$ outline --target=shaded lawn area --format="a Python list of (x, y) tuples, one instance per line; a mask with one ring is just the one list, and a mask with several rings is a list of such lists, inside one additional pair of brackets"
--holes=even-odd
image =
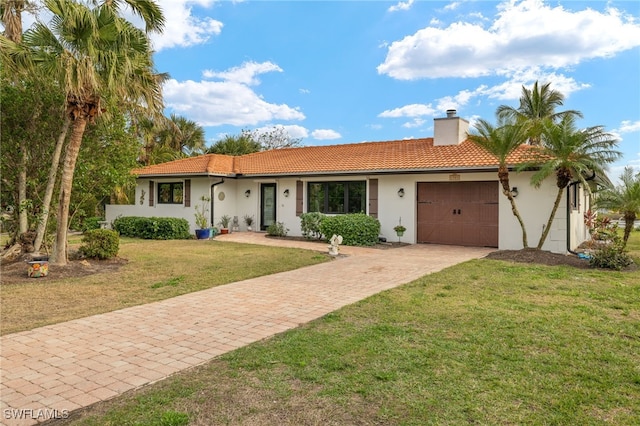
[[(55, 279), (53, 273), (44, 278), (24, 278), (20, 283), (6, 284), (4, 278), (0, 291), (2, 303), (1, 318), (1, 333), (6, 334), (156, 301), (237, 281), (299, 268), (329, 260), (328, 255), (307, 250), (271, 247), (223, 242), (212, 240), (183, 240), (163, 241), (141, 240), (122, 238), (120, 247), (119, 257), (127, 259), (126, 263), (114, 270), (102, 265), (104, 271), (89, 275)], [(26, 276), (26, 265), (19, 263), (20, 273)], [(99, 264), (89, 259), (89, 264)], [(72, 268), (83, 267), (76, 265)]]
[(258, 425), (349, 424), (359, 425), (378, 424), (424, 425), (429, 424), (502, 424), (631, 425), (640, 423), (640, 273), (576, 269), (568, 266), (547, 266), (483, 259), (461, 264), (351, 305), (299, 328), (221, 356), (210, 363), (72, 415), (64, 424), (103, 425), (140, 424), (180, 424), (203, 425), (232, 424)]

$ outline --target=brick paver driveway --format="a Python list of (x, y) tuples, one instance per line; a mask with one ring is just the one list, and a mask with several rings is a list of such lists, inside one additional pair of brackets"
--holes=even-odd
[[(411, 281), (421, 276), (470, 259), (484, 257), (491, 249), (425, 245), (412, 245), (388, 250), (365, 248), (341, 247), (341, 253), (348, 255), (333, 261), (296, 270), (234, 283), (149, 304), (84, 318), (0, 337), (1, 362), (0, 407), (2, 424), (32, 424), (118, 395), (128, 390), (160, 380), (178, 371), (204, 363), (221, 354), (292, 328), (379, 292)], [(258, 233), (234, 233), (220, 239), (263, 244), (294, 245), (326, 251), (326, 244), (296, 242), (268, 239)]]

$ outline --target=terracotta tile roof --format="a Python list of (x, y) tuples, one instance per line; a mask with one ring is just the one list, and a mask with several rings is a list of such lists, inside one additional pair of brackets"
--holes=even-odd
[(140, 176), (149, 175), (217, 175), (228, 176), (235, 173), (234, 166), (234, 156), (214, 154), (207, 154), (199, 156), (187, 158), (140, 168), (133, 169), (132, 173)]
[[(497, 160), (470, 141), (465, 141), (458, 145), (433, 146), (433, 138), (391, 141), (293, 148), (265, 151), (237, 157), (222, 155), (210, 154), (137, 169), (132, 172), (140, 176), (174, 174), (233, 176), (237, 175), (254, 176), (373, 172), (428, 171), (497, 168)], [(530, 146), (522, 145), (509, 159), (509, 165), (524, 163), (531, 153)]]

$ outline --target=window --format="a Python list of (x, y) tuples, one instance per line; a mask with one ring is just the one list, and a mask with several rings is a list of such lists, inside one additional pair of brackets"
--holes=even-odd
[(366, 181), (351, 181), (349, 182), (314, 182), (308, 183), (308, 212), (318, 212), (331, 214), (357, 213), (366, 211)]
[(571, 184), (569, 188), (569, 192), (570, 204), (573, 210), (575, 210), (579, 209), (579, 191), (578, 184)]
[(183, 204), (183, 182), (172, 182), (170, 183), (158, 183), (158, 204)]

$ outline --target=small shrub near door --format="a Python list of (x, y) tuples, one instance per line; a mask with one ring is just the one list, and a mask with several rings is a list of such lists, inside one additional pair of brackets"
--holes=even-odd
[(308, 239), (323, 239), (323, 234), (320, 229), (322, 223), (326, 216), (319, 212), (311, 212), (307, 213), (300, 214), (302, 236)]
[(322, 234), (326, 236), (339, 235), (343, 236), (343, 244), (351, 246), (370, 246), (375, 245), (378, 241), (380, 229), (380, 222), (376, 219), (363, 213), (350, 214), (333, 216), (327, 216), (323, 221), (320, 227)]
[(115, 231), (103, 229), (89, 230), (82, 236), (82, 244), (79, 250), (81, 254), (89, 258), (102, 259), (109, 259), (117, 256), (119, 249), (119, 234)]
[(267, 231), (267, 235), (271, 236), (282, 237), (286, 236), (289, 230), (290, 229), (286, 228), (283, 222), (275, 222), (268, 226)]

